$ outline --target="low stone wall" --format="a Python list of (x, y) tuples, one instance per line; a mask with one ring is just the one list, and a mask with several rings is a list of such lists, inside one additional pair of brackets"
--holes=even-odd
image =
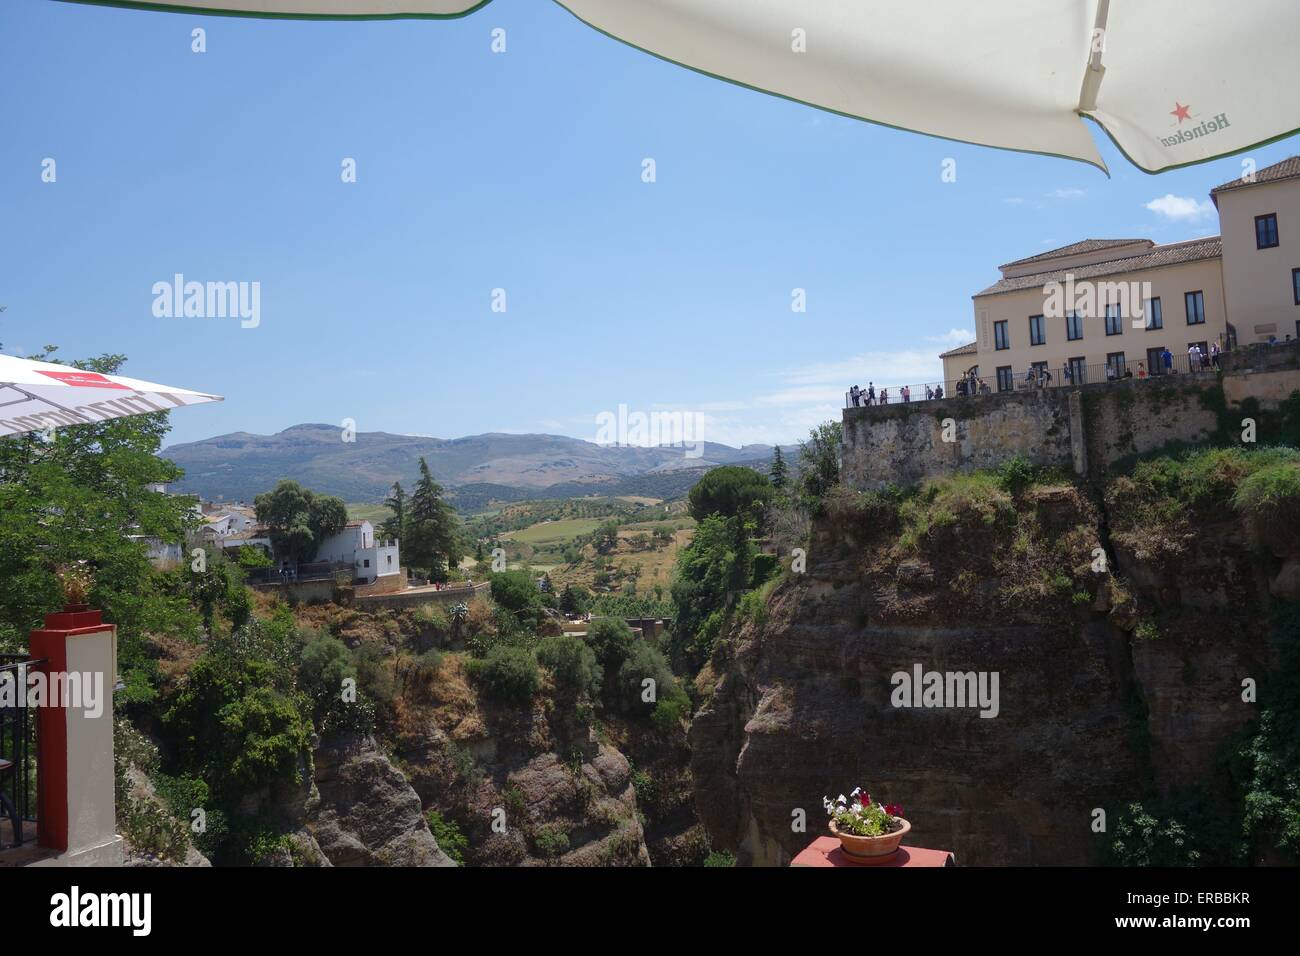
[(446, 604), (454, 604), (461, 601), (469, 601), (488, 592), (490, 585), (486, 582), (476, 584), (472, 588), (451, 588), (440, 590), (429, 588), (410, 589), (398, 592), (363, 595), (356, 595), (355, 605), (360, 608), (371, 610), (382, 608), (398, 609), (433, 603)]
[(277, 593), (283, 600), (301, 603), (328, 602), (333, 600), (336, 587), (334, 580), (326, 579), (292, 582), (277, 582), (252, 585), (257, 591)]
[(1271, 411), (1300, 389), (1300, 349), (1280, 346), (1247, 368), (1240, 359), (1221, 375), (1211, 371), (1100, 383), (1071, 388), (1038, 389), (965, 398), (845, 409), (843, 415), (843, 479), (848, 486), (868, 491), (891, 485), (910, 486), (929, 478), (996, 467), (1017, 456), (1096, 478), (1124, 460), (1170, 446), (1204, 443), (1237, 429), (1252, 407)]
[(399, 592), (406, 590), (407, 575), (406, 569), (402, 568), (399, 573), (380, 576), (371, 584), (358, 585), (354, 586), (354, 594), (358, 597)]
[(868, 489), (890, 485), (909, 486), (930, 477), (994, 467), (1019, 454), (1041, 465), (1070, 467), (1072, 460), (1069, 418), (1069, 390), (1049, 389), (894, 405), (851, 408), (843, 410), (843, 480), (852, 487)]

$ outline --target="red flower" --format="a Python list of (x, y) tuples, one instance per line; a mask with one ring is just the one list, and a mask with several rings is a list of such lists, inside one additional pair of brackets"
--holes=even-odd
[(889, 804), (884, 807), (886, 813), (892, 817), (903, 817), (903, 808), (896, 804)]
[(861, 805), (868, 808), (871, 804), (871, 798), (869, 794), (864, 791), (859, 794), (858, 798)]

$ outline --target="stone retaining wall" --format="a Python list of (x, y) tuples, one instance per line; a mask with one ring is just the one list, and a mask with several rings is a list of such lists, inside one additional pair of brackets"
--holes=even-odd
[(1252, 407), (1271, 411), (1300, 390), (1300, 348), (1280, 346), (1252, 367), (1237, 368), (1233, 362), (1224, 373), (1206, 372), (1091, 384), (1078, 387), (1040, 389), (883, 406), (848, 408), (843, 411), (843, 479), (848, 486), (868, 491), (890, 485), (909, 486), (929, 478), (996, 467), (1017, 456), (1082, 475), (1098, 477), (1120, 461), (1172, 445), (1204, 443), (1236, 429)]

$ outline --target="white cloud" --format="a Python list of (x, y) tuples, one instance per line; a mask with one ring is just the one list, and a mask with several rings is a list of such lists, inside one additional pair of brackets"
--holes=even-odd
[(1078, 199), (1086, 196), (1086, 190), (1074, 187), (1063, 187), (1054, 190), (1046, 195), (1050, 198), (1066, 200)]
[(1169, 193), (1163, 197), (1157, 198), (1145, 204), (1145, 208), (1166, 219), (1181, 222), (1191, 222), (1201, 220), (1213, 214), (1215, 208), (1210, 200), (1199, 200), (1189, 197), (1180, 197)]
[[(735, 447), (751, 444), (787, 444), (805, 439), (812, 428), (828, 420), (839, 420), (848, 389), (855, 383), (865, 388), (870, 383), (893, 390), (904, 384), (917, 385), (942, 379), (942, 363), (938, 356), (939, 350), (972, 341), (975, 335), (960, 329), (929, 337), (937, 344), (935, 349), (870, 352), (842, 359), (761, 374), (770, 383), (765, 391), (699, 402), (655, 403), (653, 409), (678, 410), (702, 415), (701, 438)], [(589, 432), (579, 431), (573, 434), (591, 440)]]

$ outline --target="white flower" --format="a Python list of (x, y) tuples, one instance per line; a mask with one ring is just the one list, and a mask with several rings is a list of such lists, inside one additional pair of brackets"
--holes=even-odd
[(851, 792), (850, 796), (857, 797), (861, 791), (861, 787), (855, 789)]
[(841, 794), (837, 799), (837, 803), (843, 805), (847, 804), (847, 800), (845, 795)]

